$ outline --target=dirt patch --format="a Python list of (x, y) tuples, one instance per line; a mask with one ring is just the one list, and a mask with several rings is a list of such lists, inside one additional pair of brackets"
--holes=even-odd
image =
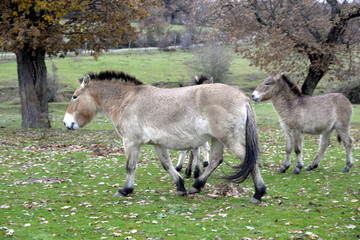
[(4, 88), (0, 88), (0, 104), (13, 101), (18, 98), (19, 98), (19, 89), (15, 87), (6, 87)]

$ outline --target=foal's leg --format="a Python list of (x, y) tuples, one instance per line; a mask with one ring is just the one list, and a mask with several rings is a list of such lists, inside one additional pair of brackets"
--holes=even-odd
[(209, 164), (210, 147), (208, 140), (201, 148), (203, 156), (203, 167), (207, 167)]
[(156, 146), (155, 144), (154, 148), (161, 162), (161, 164), (165, 170), (169, 173), (173, 181), (176, 185), (177, 187), (178, 195), (181, 196), (186, 195), (186, 193), (187, 193), (184, 185), (184, 181), (182, 177), (180, 175), (175, 169), (169, 157), (168, 150), (159, 146)]
[(179, 157), (177, 165), (176, 165), (175, 169), (179, 172), (181, 171), (183, 165), (186, 158), (187, 152), (186, 150), (182, 151), (179, 151)]
[(285, 159), (284, 164), (280, 169), (278, 172), (279, 173), (285, 173), (286, 171), (290, 166), (291, 158), (291, 154), (293, 150), (294, 145), (293, 142), (293, 138), (291, 133), (286, 133), (286, 155)]
[[(201, 175), (200, 162), (200, 148), (198, 147), (199, 148), (191, 149), (191, 154), (193, 158), (194, 164), (194, 177), (195, 179), (199, 177)], [(190, 164), (189, 166), (191, 167)]]
[(330, 144), (330, 142), (331, 134), (333, 130), (331, 130), (327, 132), (323, 134), (322, 134), (320, 138), (319, 151), (312, 163), (305, 169), (308, 171), (310, 171), (318, 167), (321, 160), (326, 150)]
[(352, 157), (352, 151), (351, 153), (352, 145), (352, 140), (350, 136), (350, 132), (348, 127), (346, 130), (340, 131), (342, 130), (337, 130), (338, 133), (345, 148), (346, 152), (346, 165), (344, 169), (343, 168), (343, 172), (349, 172), (349, 171), (353, 164)]
[(126, 166), (126, 182), (124, 188), (118, 190), (118, 191), (114, 196), (114, 197), (125, 196), (133, 192), (134, 188), (135, 177), (135, 173), (139, 156), (140, 150), (140, 146), (137, 146), (124, 140), (124, 144), (127, 161)]
[(205, 169), (201, 176), (197, 178), (192, 186), (191, 190), (189, 192), (190, 194), (199, 193), (203, 187), (206, 183), (207, 180), (213, 171), (222, 163), (223, 159), (223, 151), (224, 145), (216, 139), (214, 138), (213, 137), (212, 142), (210, 157), (210, 162), (209, 166)]
[(189, 150), (190, 154), (189, 155), (189, 159), (188, 164), (185, 171), (185, 176), (186, 178), (190, 178), (191, 177), (192, 169), (193, 162), (194, 158), (193, 154), (191, 150)]
[(293, 134), (294, 152), (295, 150), (297, 164), (295, 170), (294, 168), (293, 174), (299, 174), (304, 165), (302, 159), (303, 141), (304, 139), (303, 134), (302, 134), (298, 132)]

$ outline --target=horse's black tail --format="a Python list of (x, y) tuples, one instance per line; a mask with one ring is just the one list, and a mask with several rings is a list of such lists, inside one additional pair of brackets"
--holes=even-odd
[(257, 130), (256, 125), (255, 115), (253, 110), (250, 104), (246, 105), (247, 110), (247, 114), (245, 134), (245, 141), (246, 139), (245, 150), (246, 150), (245, 157), (243, 161), (240, 165), (232, 167), (237, 170), (232, 175), (228, 175), (223, 178), (233, 182), (240, 183), (246, 180), (249, 175), (253, 170), (257, 163), (257, 158), (258, 160), (260, 150), (259, 147)]

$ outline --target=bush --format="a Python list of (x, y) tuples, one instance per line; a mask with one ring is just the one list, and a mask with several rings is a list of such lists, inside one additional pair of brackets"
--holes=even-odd
[(195, 75), (200, 74), (209, 77), (213, 77), (215, 83), (220, 83), (225, 82), (229, 73), (229, 69), (232, 59), (233, 61), (233, 56), (231, 52), (227, 49), (218, 44), (209, 44), (205, 46), (198, 49), (194, 52), (195, 57), (194, 61), (189, 62), (189, 67), (194, 74), (190, 75)]
[(353, 79), (339, 86), (332, 91), (333, 92), (337, 92), (341, 93), (347, 97), (351, 102), (353, 104), (360, 104), (360, 79)]

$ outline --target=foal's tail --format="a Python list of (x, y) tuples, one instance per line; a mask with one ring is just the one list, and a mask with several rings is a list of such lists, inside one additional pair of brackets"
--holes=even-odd
[(233, 175), (228, 175), (223, 178), (233, 182), (240, 183), (246, 180), (249, 175), (253, 170), (257, 163), (257, 158), (258, 160), (260, 150), (259, 149), (258, 137), (254, 112), (250, 104), (246, 105), (247, 110), (247, 114), (245, 134), (245, 138), (246, 142), (245, 149), (246, 150), (245, 157), (242, 163), (237, 166), (232, 167), (237, 170), (235, 172)]

